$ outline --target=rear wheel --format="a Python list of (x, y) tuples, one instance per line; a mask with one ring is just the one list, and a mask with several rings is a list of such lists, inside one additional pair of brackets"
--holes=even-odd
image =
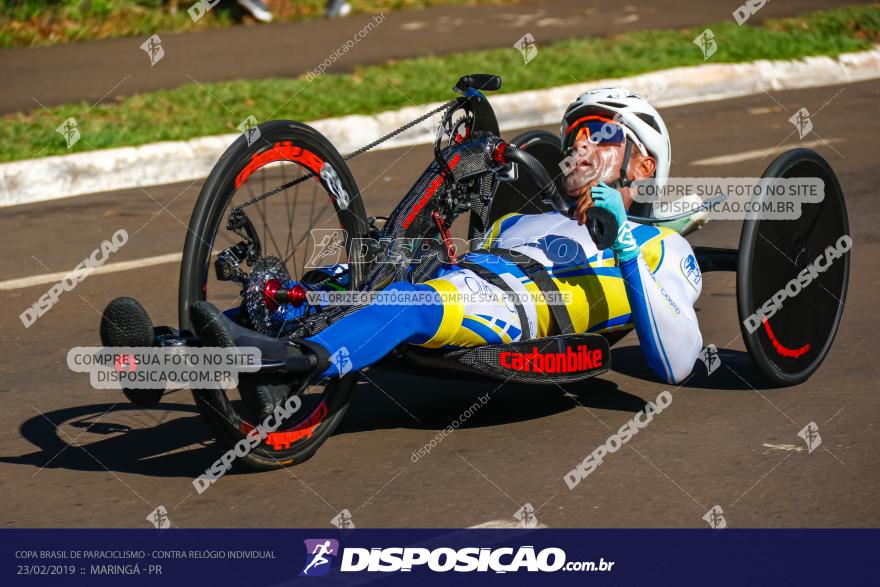
[[(249, 141), (242, 135), (221, 157), (202, 188), (189, 224), (182, 262), (179, 295), (180, 330), (190, 330), (189, 305), (205, 299), (225, 311), (242, 307), (243, 275), (267, 264), (282, 264), (291, 278), (300, 281), (309, 268), (344, 263), (350, 268), (344, 288), (355, 289), (363, 279), (366, 267), (351, 242), (367, 234), (365, 208), (349, 168), (337, 150), (317, 130), (292, 121), (274, 121), (259, 125)], [(243, 378), (238, 390), (199, 390), (193, 392), (200, 412), (219, 443), (230, 449), (258, 424), (247, 390), (257, 383), (270, 389), (275, 398), (300, 393), (301, 408), (240, 461), (249, 466), (264, 469), (294, 464), (310, 457), (339, 424), (349, 403), (356, 375), (352, 373), (338, 380), (327, 380), (300, 390), (301, 382), (278, 376), (248, 382)], [(251, 226), (234, 232), (228, 223), (231, 209), (277, 186), (286, 185), (302, 180), (265, 199), (243, 208)], [(259, 253), (232, 265), (235, 278), (214, 269), (217, 255), (235, 250), (238, 259), (242, 259), (242, 244), (259, 242)]]
[[(797, 148), (780, 155), (764, 173), (764, 178), (819, 178), (824, 186), (824, 197), (819, 203), (801, 204), (801, 216), (792, 220), (757, 218), (746, 220), (742, 229), (737, 274), (737, 298), (741, 329), (747, 350), (759, 369), (772, 383), (782, 386), (799, 384), (811, 376), (818, 368), (829, 352), (842, 317), (848, 285), (851, 241), (844, 195), (836, 176), (827, 162), (817, 152)], [(774, 198), (766, 192), (755, 200), (761, 204), (770, 203)]]

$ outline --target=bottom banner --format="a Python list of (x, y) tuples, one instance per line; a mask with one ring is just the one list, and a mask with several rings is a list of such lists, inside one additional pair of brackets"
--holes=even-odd
[(350, 585), (379, 581), (383, 584), (445, 584), (458, 579), (482, 583), (616, 585), (624, 584), (805, 585), (834, 584), (877, 577), (880, 567), (876, 554), (880, 539), (879, 530), (562, 530), (552, 529), (530, 530), (277, 529), (263, 530), (208, 529), (122, 530), (8, 529), (1, 531), (3, 585), (172, 585), (187, 584)]

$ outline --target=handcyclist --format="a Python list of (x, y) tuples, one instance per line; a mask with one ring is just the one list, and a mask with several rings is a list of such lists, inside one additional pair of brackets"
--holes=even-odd
[[(561, 126), (563, 149), (569, 157), (565, 170), (565, 192), (578, 203), (572, 219), (555, 212), (528, 215), (515, 213), (501, 217), (488, 229), (482, 249), (511, 249), (540, 263), (560, 293), (571, 296), (566, 308), (574, 332), (606, 333), (635, 328), (649, 368), (663, 381), (677, 384), (689, 375), (703, 343), (694, 308), (702, 286), (700, 270), (688, 241), (672, 229), (629, 222), (625, 214), (633, 204), (632, 181), (652, 178), (662, 188), (669, 175), (671, 148), (665, 123), (655, 109), (642, 98), (620, 87), (586, 91), (566, 109)], [(330, 378), (374, 364), (403, 342), (430, 348), (479, 346), (547, 336), (560, 332), (546, 303), (534, 296), (540, 289), (510, 257), (472, 251), (463, 257), (472, 267), (479, 266), (503, 280), (490, 283), (483, 271), (443, 264), (432, 279), (419, 283), (395, 282), (382, 291), (433, 297), (435, 303), (372, 303), (345, 316), (308, 339), (292, 341), (299, 351), (313, 354), (314, 374)], [(206, 344), (229, 346), (238, 327), (207, 302), (198, 302), (190, 309), (194, 328)], [(610, 249), (599, 251), (584, 226), (590, 207), (604, 208), (615, 217), (620, 228)], [(476, 290), (501, 296), (512, 293), (533, 303), (522, 303), (522, 314), (509, 305), (465, 295)]]

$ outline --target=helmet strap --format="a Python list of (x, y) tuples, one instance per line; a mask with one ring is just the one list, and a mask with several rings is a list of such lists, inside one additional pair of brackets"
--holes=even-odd
[(613, 181), (609, 186), (617, 189), (629, 187), (634, 181), (627, 178), (627, 169), (633, 144), (630, 138), (627, 135), (626, 139), (624, 155), (619, 172), (619, 179)]

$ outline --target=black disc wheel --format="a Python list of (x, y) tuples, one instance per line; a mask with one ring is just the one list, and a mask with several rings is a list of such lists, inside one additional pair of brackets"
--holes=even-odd
[(844, 195), (838, 180), (830, 166), (819, 154), (807, 149), (795, 149), (780, 155), (765, 171), (764, 178), (816, 178), (824, 187), (824, 197), (818, 202), (801, 204), (801, 214), (795, 219), (775, 219), (767, 214), (775, 197), (766, 189), (752, 200), (753, 210), (762, 210), (745, 221), (742, 229), (737, 274), (737, 300), (742, 333), (748, 352), (763, 374), (774, 384), (783, 386), (799, 384), (811, 376), (826, 357), (831, 347), (843, 314), (849, 276), (851, 241)]

